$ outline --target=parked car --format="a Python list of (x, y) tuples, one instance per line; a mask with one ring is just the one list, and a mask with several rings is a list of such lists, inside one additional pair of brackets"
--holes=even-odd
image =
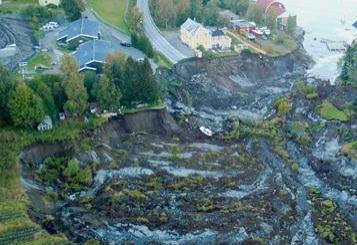
[(245, 35), (246, 38), (252, 41), (253, 41), (257, 38), (251, 33), (248, 33), (248, 31)]
[(271, 34), (270, 28), (269, 30), (267, 27), (263, 27), (259, 29), (262, 31), (263, 31), (266, 36), (272, 35)]
[(127, 42), (123, 41), (119, 44), (121, 44), (121, 46), (127, 47), (131, 47), (131, 44)]
[(144, 58), (138, 58), (136, 61), (141, 63), (144, 62)]
[(59, 26), (60, 25), (56, 22), (48, 22), (48, 25), (55, 27), (53, 28), (58, 28)]

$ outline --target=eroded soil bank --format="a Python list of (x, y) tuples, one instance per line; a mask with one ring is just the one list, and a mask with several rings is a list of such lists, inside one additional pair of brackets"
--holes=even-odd
[[(50, 232), (63, 232), (73, 241), (81, 243), (94, 239), (104, 244), (322, 244), (354, 244), (356, 240), (357, 222), (356, 217), (357, 199), (356, 194), (357, 164), (353, 150), (344, 147), (357, 139), (356, 97), (357, 90), (351, 87), (331, 86), (321, 81), (303, 77), (309, 61), (303, 54), (296, 53), (280, 58), (268, 58), (250, 54), (234, 57), (211, 60), (188, 61), (177, 65), (173, 70), (158, 72), (160, 78), (169, 80), (169, 94), (167, 98), (168, 110), (152, 110), (129, 115), (111, 121), (93, 132), (84, 132), (82, 141), (48, 145), (37, 145), (24, 150), (22, 154), (22, 180), (32, 203), (30, 214)], [(321, 106), (326, 100), (348, 115), (347, 121), (328, 120), (321, 115)], [(283, 96), (290, 108), (283, 115), (275, 104), (276, 99)], [(209, 127), (215, 133), (213, 137), (207, 137), (200, 132), (199, 126)], [(51, 166), (57, 171), (53, 176), (44, 175), (43, 170)], [(70, 168), (77, 171), (86, 170), (79, 178)], [(74, 162), (80, 165), (79, 169), (73, 168)]]

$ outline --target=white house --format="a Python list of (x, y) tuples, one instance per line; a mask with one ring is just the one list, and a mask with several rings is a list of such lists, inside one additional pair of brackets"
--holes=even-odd
[[(42, 6), (46, 6), (50, 4), (55, 4), (53, 5), (59, 6), (60, 4), (60, 0), (39, 0), (39, 4)], [(0, 2), (1, 4), (1, 0), (0, 0)]]
[(46, 115), (44, 119), (37, 127), (38, 131), (44, 131), (51, 130), (53, 127), (52, 118), (51, 120), (50, 116)]

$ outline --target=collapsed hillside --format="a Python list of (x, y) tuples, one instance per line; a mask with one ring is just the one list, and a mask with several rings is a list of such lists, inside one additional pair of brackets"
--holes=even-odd
[[(169, 81), (168, 110), (143, 111), (116, 119), (93, 132), (86, 132), (80, 142), (67, 142), (51, 145), (37, 145), (25, 150), (22, 155), (22, 180), (32, 203), (31, 215), (50, 232), (64, 232), (76, 243), (94, 239), (106, 244), (124, 244), (128, 242), (136, 244), (317, 244), (323, 243), (352, 244), (356, 242), (357, 221), (356, 217), (357, 203), (357, 161), (353, 144), (357, 137), (357, 90), (349, 86), (332, 86), (318, 80), (304, 77), (304, 71), (310, 60), (296, 54), (280, 58), (270, 58), (249, 54), (243, 56), (209, 60), (190, 60), (176, 65), (172, 71), (161, 71), (158, 76)], [(199, 131), (200, 126), (210, 127), (215, 133), (213, 137), (207, 137)], [(45, 170), (50, 168), (56, 170), (49, 175)], [(284, 96), (278, 103), (275, 98)]]
[(205, 59), (195, 59), (175, 65), (173, 69), (169, 71), (163, 72), (162, 76), (170, 82), (168, 101), (172, 113), (179, 113), (191, 111), (200, 121), (215, 130), (221, 131), (223, 121), (228, 117), (232, 116), (244, 119), (260, 120), (269, 115), (274, 100), (280, 96), (288, 93), (296, 80), (301, 79), (312, 62), (300, 49), (283, 57), (275, 58), (247, 53), (238, 56), (221, 58), (209, 60)]

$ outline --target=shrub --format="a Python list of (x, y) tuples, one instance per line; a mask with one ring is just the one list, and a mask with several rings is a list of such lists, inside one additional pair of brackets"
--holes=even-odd
[(275, 109), (276, 109), (279, 116), (284, 116), (290, 112), (292, 108), (292, 106), (290, 102), (289, 102), (287, 98), (282, 97), (277, 100), (274, 105)]
[(150, 58), (153, 58), (154, 56), (154, 50), (150, 41), (144, 34), (139, 33), (132, 33), (131, 36), (131, 40), (133, 47), (134, 47), (140, 50)]
[(301, 80), (296, 83), (296, 88), (299, 93), (303, 95), (308, 99), (313, 99), (318, 97), (318, 94), (315, 87), (311, 85), (306, 84), (305, 82)]
[(297, 172), (298, 172), (299, 168), (299, 166), (296, 162), (292, 164), (292, 171)]
[(54, 158), (50, 157), (45, 160), (43, 166), (38, 176), (46, 183), (50, 185), (58, 185), (59, 187), (69, 191), (74, 191), (76, 192), (81, 190), (90, 184), (92, 180), (92, 171), (90, 166), (84, 167), (80, 167), (78, 160), (74, 159), (69, 160), (69, 159), (64, 157), (60, 158)]
[(342, 154), (349, 156), (349, 157), (357, 159), (357, 140), (349, 143), (344, 144), (341, 149)]

